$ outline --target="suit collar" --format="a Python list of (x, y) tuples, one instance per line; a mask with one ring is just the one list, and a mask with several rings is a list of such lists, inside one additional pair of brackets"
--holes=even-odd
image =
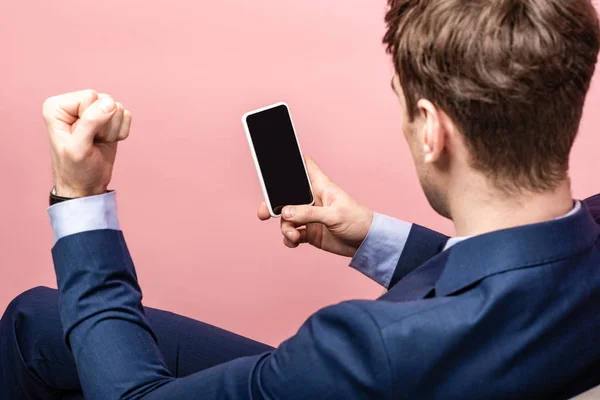
[[(466, 237), (454, 237), (449, 239), (446, 243), (444, 250), (446, 250), (452, 247), (458, 243), (464, 241), (473, 237), (474, 236), (468, 236)], [(578, 201), (575, 201), (575, 205), (573, 209), (566, 214), (560, 217), (556, 218), (557, 219), (562, 219), (570, 216), (576, 214), (580, 210), (582, 206), (582, 202)]]
[(590, 247), (597, 239), (600, 234), (600, 228), (591, 215), (587, 206), (583, 203), (581, 209), (574, 214), (562, 219), (494, 232), (474, 237), (458, 243), (448, 250), (448, 258), (445, 268), (435, 286), (436, 294), (440, 296), (445, 296), (458, 291), (488, 276), (515, 269), (523, 268), (551, 262), (570, 257)]

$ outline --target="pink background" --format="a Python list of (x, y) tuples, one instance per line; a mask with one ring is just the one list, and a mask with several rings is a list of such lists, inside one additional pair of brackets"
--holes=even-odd
[[(50, 254), (52, 240), (45, 209), (51, 184), (49, 151), (40, 108), (45, 97), (87, 87), (113, 94), (135, 114), (131, 138), (121, 147), (112, 187), (118, 189), (121, 221), (137, 266), (147, 304), (197, 318), (274, 345), (293, 334), (307, 316), (324, 306), (350, 298), (375, 298), (382, 289), (347, 266), (348, 260), (305, 248), (290, 250), (283, 246), (277, 221), (262, 223), (254, 216), (262, 196), (240, 120), (244, 112), (282, 100), (290, 104), (304, 153), (312, 155), (331, 178), (373, 209), (452, 233), (451, 226), (433, 213), (422, 196), (400, 129), (400, 109), (388, 85), (393, 71), (380, 43), (384, 29), (383, 20), (385, 1), (343, 0), (224, 0), (184, 1), (160, 0), (46, 1), (0, 1), (0, 114), (2, 142), (0, 149), (0, 272), (0, 312), (15, 295), (35, 285), (56, 286)], [(575, 195), (580, 198), (600, 192), (598, 135), (600, 88), (593, 88), (572, 164)]]

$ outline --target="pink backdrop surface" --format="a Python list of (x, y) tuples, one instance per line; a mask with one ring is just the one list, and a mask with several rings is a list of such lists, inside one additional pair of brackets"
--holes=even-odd
[[(388, 85), (393, 71), (380, 43), (384, 28), (383, 20), (385, 1), (344, 0), (210, 0), (198, 1), (144, 0), (62, 1), (4, 0), (0, 2), (0, 124), (2, 143), (0, 147), (0, 312), (16, 294), (36, 285), (56, 286), (50, 254), (52, 238), (46, 214), (47, 194), (51, 187), (49, 149), (41, 115), (42, 100), (51, 95), (89, 87), (112, 94), (135, 114), (131, 138), (120, 148), (112, 187), (118, 190), (121, 222), (134, 257), (148, 306), (158, 307), (199, 319), (274, 345), (293, 334), (306, 317), (326, 305), (353, 298), (375, 298), (382, 289), (347, 266), (348, 260), (306, 248), (291, 250), (283, 247), (277, 221), (261, 224), (254, 215), (262, 196), (240, 120), (246, 111), (283, 100), (290, 105), (304, 152), (316, 159), (327, 174), (359, 200), (382, 212), (452, 233), (451, 225), (434, 214), (423, 197), (400, 131), (400, 109)], [(589, 98), (586, 113), (572, 162), (575, 195), (580, 198), (600, 191), (599, 123), (600, 89), (596, 84)]]

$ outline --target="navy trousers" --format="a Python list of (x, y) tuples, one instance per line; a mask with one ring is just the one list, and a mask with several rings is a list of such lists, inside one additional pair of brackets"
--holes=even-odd
[[(58, 308), (58, 292), (53, 289), (38, 287), (24, 293), (11, 302), (0, 321), (0, 400), (38, 399), (82, 399), (77, 372), (73, 357), (63, 340), (63, 331)], [(241, 357), (260, 354), (272, 350), (272, 347), (198, 321), (167, 312), (150, 308), (145, 308), (146, 315), (158, 340), (158, 345), (167, 366), (175, 377), (183, 377), (228, 361)]]

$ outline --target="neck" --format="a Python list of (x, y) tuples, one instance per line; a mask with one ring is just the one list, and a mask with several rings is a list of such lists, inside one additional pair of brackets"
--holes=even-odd
[(508, 195), (496, 189), (491, 189), (481, 177), (479, 182), (475, 180), (468, 180), (469, 184), (462, 187), (451, 203), (451, 210), (457, 235), (461, 237), (478, 235), (499, 230), (549, 221), (561, 217), (573, 209), (573, 202), (569, 179), (565, 180), (553, 190), (541, 193), (525, 192), (513, 195)]

